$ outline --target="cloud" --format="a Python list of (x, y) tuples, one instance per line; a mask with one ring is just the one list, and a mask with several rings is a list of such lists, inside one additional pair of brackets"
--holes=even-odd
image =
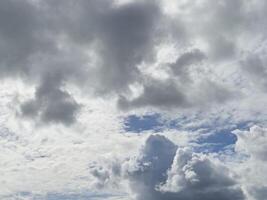
[(264, 91), (266, 91), (267, 85), (266, 79), (265, 78), (267, 74), (267, 71), (265, 66), (265, 62), (266, 58), (262, 59), (260, 56), (260, 55), (255, 54), (257, 55), (250, 55), (243, 61), (241, 63), (242, 70), (244, 71), (246, 76), (248, 76), (249, 80), (251, 80), (252, 83), (257, 86), (257, 85)]
[(101, 87), (107, 87), (108, 90), (114, 90), (116, 91), (126, 87), (132, 82), (136, 80), (139, 73), (137, 65), (144, 61), (153, 55), (154, 42), (156, 35), (160, 19), (160, 11), (158, 5), (152, 1), (142, 2), (129, 3), (114, 9), (107, 10), (107, 12), (100, 18), (98, 34), (98, 39), (100, 39), (101, 47), (100, 54), (103, 59), (103, 64), (98, 71), (98, 75), (101, 79)]
[(50, 49), (50, 41), (44, 37), (40, 23), (40, 17), (36, 8), (28, 1), (19, 1), (13, 0), (11, 1), (5, 1), (1, 2), (1, 15), (0, 26), (1, 24), (0, 39), (1, 64), (0, 68), (2, 77), (23, 74), (27, 74), (29, 67), (27, 61), (32, 54), (39, 52), (43, 52)]
[(235, 147), (237, 152), (246, 157), (245, 161), (239, 165), (237, 170), (240, 175), (242, 179), (242, 182), (248, 194), (249, 198), (256, 199), (254, 200), (259, 200), (266, 197), (266, 191), (267, 187), (266, 176), (265, 177), (267, 166), (266, 149), (266, 145), (267, 133), (266, 129), (258, 126), (253, 126), (247, 131), (236, 130), (234, 132), (237, 136), (238, 139)]
[[(163, 80), (165, 81), (157, 80), (152, 80), (144, 85), (142, 93), (137, 97), (129, 100), (124, 96), (120, 96), (118, 102), (118, 106), (123, 109), (133, 109), (145, 107), (170, 110), (173, 109), (181, 109), (196, 108), (207, 105), (225, 103), (229, 101), (241, 98), (242, 96), (239, 91), (225, 87), (222, 85), (212, 81), (206, 80), (201, 81), (198, 85), (189, 83), (189, 87), (184, 81), (183, 84), (178, 82), (174, 80)], [(185, 76), (181, 76), (181, 80), (187, 79), (186, 74)]]
[(138, 97), (130, 101), (128, 100), (124, 97), (123, 96), (119, 99), (118, 104), (121, 108), (125, 109), (133, 107), (142, 107), (147, 106), (162, 107), (171, 109), (173, 107), (184, 107), (188, 106), (188, 103), (186, 99), (187, 97), (182, 92), (177, 85), (173, 82), (166, 81), (162, 82), (158, 81), (152, 81), (152, 82), (145, 86), (144, 89), (143, 94), (142, 94)]
[(267, 160), (266, 153), (266, 145), (267, 133), (266, 129), (256, 126), (252, 126), (249, 131), (239, 131), (237, 130), (233, 132), (238, 136), (238, 140), (236, 144), (236, 147), (237, 151), (243, 151), (254, 158), (255, 159), (265, 161)]
[(189, 76), (189, 71), (190, 66), (194, 64), (198, 64), (206, 58), (205, 54), (198, 49), (194, 49), (192, 50), (184, 53), (177, 59), (175, 63), (171, 64), (171, 66), (170, 66), (174, 74), (178, 76), (181, 80), (182, 81), (186, 81), (190, 79), (188, 76)]
[[(266, 13), (267, 3), (259, 0), (248, 1), (236, 0), (178, 0), (174, 1), (154, 0), (7, 0), (0, 3), (0, 145), (1, 159), (0, 198), (5, 197), (16, 199), (16, 195), (31, 194), (37, 198), (45, 198), (47, 194), (55, 194), (59, 198), (63, 198), (67, 191), (74, 191), (74, 197), (86, 198), (76, 192), (87, 190), (116, 193), (127, 191), (133, 199), (159, 200), (186, 199), (190, 200), (217, 199), (225, 200), (232, 199), (261, 200), (266, 198), (266, 129), (259, 126), (266, 127), (266, 57), (267, 48), (266, 29)], [(237, 128), (243, 129), (235, 132), (237, 139), (232, 151), (209, 152), (206, 148), (209, 144), (194, 144), (200, 138), (207, 138), (207, 143), (212, 133), (219, 133)], [(151, 128), (137, 135), (124, 127), (125, 119), (129, 119), (133, 116), (152, 116), (156, 112), (160, 117), (159, 135), (153, 135)], [(226, 139), (222, 134), (218, 138)], [(150, 126), (143, 121), (145, 127)]]
[[(44, 114), (43, 121), (47, 121), (61, 122), (59, 121), (71, 122), (75, 121), (72, 114), (76, 109), (74, 104), (70, 103), (69, 111), (63, 111), (66, 107), (66, 101), (61, 98), (75, 99), (69, 94), (62, 94), (61, 85), (55, 82), (49, 83), (45, 81), (47, 74), (59, 74), (54, 76), (62, 81), (82, 87), (88, 84), (87, 90), (93, 90), (96, 94), (119, 93), (128, 89), (129, 84), (139, 79), (140, 74), (137, 65), (147, 59), (151, 60), (153, 56), (154, 43), (158, 30), (158, 24), (161, 14), (159, 6), (155, 1), (140, 1), (119, 5), (115, 5), (115, 3), (110, 1), (86, 1), (80, 0), (76, 2), (68, 1), (60, 1), (56, 3), (52, 1), (38, 2), (28, 1), (22, 2), (13, 0), (9, 2), (1, 2), (3, 11), (0, 23), (3, 28), (0, 33), (1, 44), (0, 49), (2, 57), (0, 70), (5, 77), (19, 77), (27, 80), (34, 84), (39, 83), (38, 88), (48, 87), (52, 87), (57, 95), (47, 95), (46, 98), (50, 103), (46, 103), (47, 110), (53, 111), (55, 106), (58, 109), (52, 114)], [(34, 112), (34, 107), (38, 107), (40, 103), (34, 101), (22, 106), (25, 112)], [(55, 113), (56, 112), (66, 116), (66, 118), (61, 120), (59, 116), (55, 117), (53, 121), (46, 115), (61, 115)], [(94, 51), (93, 58), (88, 56), (88, 52)], [(36, 101), (41, 98), (36, 91)], [(94, 63), (94, 60), (101, 60), (101, 62)], [(57, 105), (53, 105), (53, 101), (57, 102)]]
[[(164, 13), (160, 1), (138, 1), (119, 4), (114, 1), (94, 0), (88, 2), (81, 0), (74, 2), (70, 0), (57, 2), (49, 1), (42, 2), (38, 1), (29, 1), (21, 2), (13, 0), (8, 3), (3, 2), (1, 8), (5, 8), (1, 14), (1, 24), (3, 28), (0, 33), (2, 58), (1, 71), (9, 77), (20, 77), (32, 84), (38, 85), (36, 89), (44, 87), (47, 74), (59, 74), (60, 81), (75, 85), (86, 92), (90, 91), (99, 96), (112, 94), (118, 97), (123, 96), (118, 103), (121, 107), (132, 107), (136, 108), (149, 107), (161, 108), (172, 107), (183, 108), (193, 104), (188, 98), (196, 98), (191, 96), (192, 91), (192, 85), (183, 83), (186, 79), (195, 82), (191, 75), (196, 71), (191, 65), (197, 65), (205, 59), (212, 58), (211, 54), (215, 53), (217, 57), (228, 57), (223, 54), (231, 53), (231, 45), (229, 34), (224, 34), (226, 28), (231, 32), (235, 33), (232, 21), (238, 23), (243, 20), (242, 2), (238, 1), (233, 2), (225, 1), (223, 5), (213, 3), (206, 8), (212, 7), (219, 12), (208, 12), (197, 4), (192, 4), (188, 11), (193, 15), (194, 12), (211, 17), (206, 26), (209, 31), (215, 24), (223, 34), (216, 33), (214, 48), (218, 50), (207, 50), (199, 46), (180, 54), (173, 64), (168, 65), (172, 70), (169, 81), (163, 82), (146, 77), (140, 70), (138, 66), (142, 64), (148, 65), (157, 61), (157, 47), (169, 41), (175, 44), (182, 43), (182, 48), (186, 48), (199, 37), (194, 35), (198, 32), (201, 39), (210, 46), (214, 44), (210, 40), (213, 34), (208, 33), (204, 28), (200, 30), (188, 30), (189, 26), (195, 27), (194, 20), (189, 23), (183, 16), (183, 12), (174, 19)], [(129, 101), (127, 97), (131, 90), (131, 85), (139, 82), (144, 88), (144, 94), (133, 100)], [(229, 88), (223, 86), (212, 88), (214, 94), (223, 93), (217, 98), (209, 97), (203, 101), (221, 102), (221, 96), (228, 97), (224, 101), (232, 99), (230, 95), (224, 95)], [(51, 121), (65, 121), (74, 122), (73, 114), (76, 110), (73, 105), (65, 114), (67, 119)], [(176, 25), (186, 36), (177, 37), (172, 24), (181, 16), (181, 20)], [(60, 108), (65, 108), (65, 100), (57, 99), (58, 113)], [(21, 110), (37, 110), (28, 104)], [(45, 98), (54, 98), (59, 97), (63, 99), (62, 95), (49, 95)], [(60, 91), (61, 83), (52, 86), (55, 90)], [(46, 103), (46, 108), (53, 111), (52, 104)], [(179, 77), (181, 84), (174, 81), (175, 76)], [(221, 27), (217, 26), (218, 20), (223, 22)], [(233, 12), (231, 7), (235, 7), (238, 12)], [(209, 95), (205, 90), (202, 96)], [(76, 99), (68, 94), (69, 99)], [(55, 100), (49, 99), (50, 103)], [(144, 80), (153, 80), (148, 82)]]
[(168, 173), (168, 177), (166, 181), (163, 185), (160, 185), (159, 190), (166, 194), (170, 192), (173, 199), (214, 199), (216, 196), (216, 199), (245, 199), (244, 195), (240, 187), (235, 180), (231, 175), (229, 169), (222, 165), (214, 162), (210, 159), (204, 155), (192, 154), (192, 152), (188, 152), (185, 150), (178, 150), (174, 159), (174, 161)]
[(35, 98), (28, 101), (24, 102), (21, 106), (22, 115), (29, 117), (36, 118), (43, 122), (48, 122), (46, 123), (53, 122), (62, 123), (66, 125), (72, 124), (76, 119), (76, 115), (80, 107), (80, 106), (73, 98), (69, 93), (61, 89), (60, 88), (62, 80), (59, 76), (62, 74), (56, 74), (50, 75), (49, 73), (44, 79), (41, 84), (37, 89), (35, 93)]
[(233, 198), (243, 200), (245, 197), (238, 182), (235, 179), (233, 173), (224, 165), (217, 160), (201, 153), (194, 153), (188, 148), (183, 148), (179, 147), (163, 136), (157, 135), (150, 135), (147, 139), (143, 147), (137, 156), (123, 162), (121, 165), (120, 173), (115, 176), (121, 176), (122, 180), (128, 182), (130, 189), (131, 196), (135, 199), (157, 199), (161, 200), (172, 199), (189, 199), (191, 200), (212, 199), (216, 198), (222, 200), (227, 200)]

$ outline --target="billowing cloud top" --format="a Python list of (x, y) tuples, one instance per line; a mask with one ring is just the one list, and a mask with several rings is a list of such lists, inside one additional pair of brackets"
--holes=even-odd
[(145, 200), (262, 200), (267, 199), (267, 183), (266, 178), (267, 160), (266, 151), (267, 133), (266, 129), (267, 79), (267, 25), (266, 20), (267, 2), (259, 0), (176, 0), (172, 1), (154, 0), (1, 0), (0, 4), (0, 126), (0, 160), (0, 199), (122, 199)]

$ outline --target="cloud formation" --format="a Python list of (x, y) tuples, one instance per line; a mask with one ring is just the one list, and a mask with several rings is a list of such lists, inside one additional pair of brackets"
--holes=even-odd
[[(72, 84), (98, 95), (114, 94), (119, 97), (119, 108), (138, 108), (148, 107), (163, 108), (170, 107), (184, 108), (197, 106), (206, 101), (211, 101), (215, 103), (220, 103), (233, 99), (232, 90), (229, 86), (225, 86), (220, 82), (213, 80), (201, 72), (202, 66), (218, 65), (216, 58), (226, 60), (234, 55), (233, 50), (237, 44), (232, 44), (232, 39), (246, 27), (242, 22), (247, 19), (244, 16), (244, 3), (240, 1), (231, 2), (227, 1), (221, 4), (213, 3), (206, 7), (200, 3), (194, 2), (191, 6), (185, 5), (185, 10), (191, 14), (196, 13), (205, 18), (209, 18), (208, 22), (197, 22), (207, 27), (199, 27), (193, 19), (188, 23), (189, 18), (184, 19), (184, 13), (177, 13), (175, 19), (165, 14), (161, 1), (139, 1), (123, 3), (102, 0), (98, 1), (60, 1), (56, 2), (50, 1), (27, 1), (21, 2), (13, 0), (9, 2), (2, 2), (1, 33), (1, 70), (5, 77), (19, 77), (36, 85), (36, 101), (38, 101), (38, 90), (46, 84), (51, 76), (57, 77), (58, 82)], [(148, 66), (156, 62), (160, 62), (157, 57), (158, 46), (170, 42), (178, 45), (183, 49), (188, 49), (189, 45), (195, 47), (184, 52), (177, 52), (175, 63), (162, 63), (164, 70), (170, 69), (169, 78), (163, 82), (145, 75), (140, 69), (140, 65)], [(75, 121), (74, 116), (75, 109), (73, 104), (66, 104), (69, 95), (48, 95), (46, 99), (56, 98), (60, 109), (66, 108), (69, 122)], [(143, 94), (132, 100), (128, 98), (132, 95), (131, 86), (139, 82), (143, 88)], [(62, 84), (57, 83), (51, 87), (61, 91)], [(221, 24), (214, 33), (206, 31), (213, 29), (216, 24)], [(195, 79), (195, 70), (199, 70), (202, 75)], [(173, 26), (176, 19), (180, 18), (177, 25), (177, 31)], [(208, 47), (196, 46), (198, 40)], [(22, 110), (28, 109), (35, 106), (23, 105)], [(216, 12), (205, 12), (211, 6)], [(46, 103), (47, 109), (53, 109), (51, 104)], [(67, 119), (58, 119), (53, 121), (62, 122)], [(202, 97), (196, 101), (191, 101), (198, 96)], [(202, 82), (207, 85), (203, 90)], [(196, 90), (201, 93), (195, 95)], [(178, 2), (177, 7), (182, 6)], [(190, 30), (189, 27), (196, 27)], [(233, 12), (234, 7), (237, 12)]]
[(246, 189), (248, 193), (248, 199), (254, 199), (258, 200), (266, 197), (266, 193), (267, 185), (265, 174), (266, 174), (266, 144), (265, 142), (267, 138), (267, 133), (266, 128), (262, 128), (257, 126), (253, 126), (247, 131), (238, 131), (240, 130), (234, 131), (238, 138), (236, 145), (236, 151), (248, 157), (246, 161), (239, 166), (238, 170), (242, 177), (243, 184)]
[(140, 149), (137, 155), (133, 156), (124, 160), (114, 162), (108, 167), (104, 169), (93, 171), (98, 174), (102, 174), (101, 177), (95, 176), (99, 183), (103, 182), (113, 185), (120, 182), (129, 186), (129, 192), (132, 199), (157, 199), (161, 200), (170, 199), (187, 199), (191, 200), (214, 199), (228, 200), (233, 198), (243, 200), (260, 200), (266, 196), (266, 162), (265, 144), (267, 129), (255, 126), (248, 131), (235, 130), (234, 132), (237, 136), (237, 141), (235, 145), (235, 155), (205, 153), (194, 152), (194, 148), (190, 147), (180, 147), (175, 144), (165, 137), (161, 135), (150, 135)]
[[(233, 198), (243, 200), (245, 196), (239, 184), (235, 179), (233, 172), (224, 165), (221, 162), (210, 156), (199, 153), (193, 153), (193, 151), (187, 148), (181, 148), (179, 147), (163, 136), (157, 135), (151, 135), (147, 140), (137, 156), (123, 162), (120, 168), (114, 176), (121, 176), (122, 179), (127, 181), (129, 185), (132, 197), (139, 200), (148, 199), (157, 199), (161, 200), (170, 199), (184, 199), (193, 200), (212, 199), (216, 198), (222, 200), (227, 200)], [(106, 180), (110, 179), (113, 175), (108, 175), (109, 173), (114, 175), (114, 171), (107, 171), (105, 173)]]
[[(1, 0), (0, 5), (0, 158), (0, 199), (15, 199), (96, 198), (151, 200), (214, 200), (259, 200), (266, 199), (267, 182), (266, 171), (266, 127), (267, 51), (267, 29), (266, 17), (267, 3), (260, 0), (245, 1), (241, 0), (177, 0), (171, 1), (155, 0)], [(224, 144), (230, 143), (225, 135), (231, 135), (230, 131), (235, 129), (235, 138), (226, 148), (219, 148), (211, 152), (206, 147), (214, 141)], [(143, 123), (137, 134), (125, 127), (125, 122), (133, 116), (137, 118), (131, 123)], [(152, 125), (145, 124), (147, 120), (139, 120), (144, 116), (152, 116)], [(158, 121), (153, 125), (153, 115)]]
[(41, 84), (37, 89), (35, 93), (35, 98), (26, 102), (21, 106), (22, 114), (28, 117), (39, 118), (40, 121), (45, 122), (61, 122), (67, 125), (71, 124), (75, 121), (76, 117), (75, 115), (78, 111), (80, 107), (79, 105), (68, 92), (62, 90), (60, 87), (62, 81), (59, 74), (55, 74), (51, 75), (47, 75), (44, 79)]

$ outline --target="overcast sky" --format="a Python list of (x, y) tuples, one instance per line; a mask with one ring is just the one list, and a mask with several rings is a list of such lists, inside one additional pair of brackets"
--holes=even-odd
[(267, 200), (267, 16), (267, 2), (262, 0), (44, 0), (0, 0), (0, 188), (0, 200), (7, 200), (216, 200)]

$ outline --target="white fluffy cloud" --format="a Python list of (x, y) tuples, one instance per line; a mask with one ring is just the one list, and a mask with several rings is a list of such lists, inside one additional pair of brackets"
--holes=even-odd
[(256, 200), (260, 199), (264, 199), (266, 196), (267, 183), (266, 178), (267, 169), (266, 154), (266, 146), (267, 132), (266, 128), (262, 128), (257, 126), (253, 126), (249, 131), (235, 131), (238, 137), (238, 140), (236, 146), (236, 151), (242, 154), (248, 158), (238, 166), (238, 170), (242, 179), (244, 186), (248, 193), (250, 198)]
[(214, 199), (227, 200), (232, 198), (241, 200), (245, 199), (245, 196), (235, 174), (220, 161), (210, 155), (206, 155), (199, 153), (193, 153), (191, 149), (179, 147), (163, 136), (157, 135), (151, 135), (147, 140), (137, 156), (133, 157), (124, 161), (120, 164), (113, 164), (113, 168), (106, 169), (103, 174), (103, 169), (95, 171), (100, 182), (106, 181), (112, 179), (112, 178), (118, 182), (121, 181), (128, 184), (132, 198), (141, 200), (146, 199), (157, 199), (161, 200), (170, 199), (186, 199), (191, 200)]
[(180, 147), (175, 144), (165, 137), (160, 135), (150, 135), (146, 140), (144, 144), (136, 155), (130, 157), (125, 160), (118, 160), (107, 165), (103, 165), (99, 168), (94, 168), (93, 173), (98, 183), (103, 187), (105, 183), (113, 187), (120, 183), (124, 184), (124, 190), (129, 190), (130, 197), (134, 199), (157, 199), (161, 200), (170, 199), (186, 199), (190, 200), (215, 199), (213, 198), (224, 200), (232, 199), (249, 200), (259, 200), (265, 198), (267, 185), (266, 178), (266, 151), (265, 144), (267, 129), (254, 126), (248, 131), (242, 131), (238, 130), (234, 131), (238, 138), (235, 148), (236, 150), (235, 154), (226, 155), (228, 154), (206, 153), (206, 154), (195, 152), (192, 147)]

